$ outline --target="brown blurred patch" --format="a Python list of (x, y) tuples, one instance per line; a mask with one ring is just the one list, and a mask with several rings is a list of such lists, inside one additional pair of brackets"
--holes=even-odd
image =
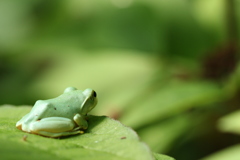
[(203, 63), (203, 68), (202, 77), (206, 79), (215, 80), (220, 80), (226, 77), (234, 71), (236, 67), (237, 63), (237, 47), (236, 43), (228, 43), (227, 45), (219, 47), (213, 51), (208, 54), (204, 59), (202, 65)]
[(109, 114), (109, 117), (114, 119), (117, 120), (122, 116), (122, 112), (119, 108), (115, 107), (113, 107), (112, 109), (111, 107), (111, 111), (110, 109), (108, 116)]

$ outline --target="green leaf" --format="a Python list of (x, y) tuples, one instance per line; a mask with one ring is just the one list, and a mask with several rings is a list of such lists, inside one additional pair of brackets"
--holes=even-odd
[(230, 114), (223, 117), (219, 120), (218, 127), (221, 131), (226, 132), (234, 133), (236, 134), (240, 134), (240, 110), (236, 111)]
[(15, 123), (24, 115), (30, 111), (31, 107), (25, 107), (2, 106), (0, 109), (0, 150), (1, 158), (6, 159), (26, 159), (25, 154), (30, 156), (26, 158), (51, 159), (55, 158), (59, 159), (92, 160), (92, 159), (105, 160), (111, 159), (118, 160), (136, 160), (143, 159), (149, 160), (154, 158), (148, 147), (144, 143), (140, 142), (138, 136), (131, 128), (123, 126), (120, 122), (109, 118), (105, 116), (89, 116), (89, 127), (84, 134), (58, 139), (42, 137), (42, 136), (26, 133), (19, 130), (15, 127)]
[(139, 130), (138, 133), (141, 139), (142, 140), (148, 144), (152, 151), (157, 152), (163, 152), (165, 153), (169, 151), (170, 147), (172, 147), (172, 146), (176, 139), (177, 139), (182, 135), (190, 128), (189, 117), (185, 115), (182, 115), (179, 117), (169, 119), (157, 124), (149, 126)]
[(156, 160), (176, 160), (174, 158), (164, 155), (156, 153), (153, 153), (154, 156)]
[(203, 106), (207, 104), (221, 100), (223, 96), (223, 92), (217, 85), (212, 83), (196, 82), (187, 83), (171, 84), (171, 83), (162, 88), (156, 93), (150, 93), (151, 95), (145, 98), (147, 99), (141, 98), (140, 102), (128, 109), (120, 119), (122, 123), (132, 127), (136, 129), (137, 128), (142, 126), (147, 125), (167, 117), (180, 113), (189, 109), (193, 107)]
[(203, 160), (239, 160), (240, 154), (240, 145), (237, 145), (230, 147), (220, 151), (211, 155), (207, 157), (202, 159)]
[(37, 148), (32, 148), (31, 146), (27, 145), (20, 141), (14, 142), (6, 139), (2, 139), (1, 137), (0, 141), (1, 139), (0, 145), (1, 143), (0, 150), (1, 158), (9, 160), (13, 160), (17, 159), (22, 160), (30, 159), (43, 160), (50, 160), (57, 159), (59, 160), (66, 159), (50, 153), (46, 151), (41, 150)]

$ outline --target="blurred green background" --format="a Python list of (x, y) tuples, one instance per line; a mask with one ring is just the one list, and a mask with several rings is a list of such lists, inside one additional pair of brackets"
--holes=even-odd
[(225, 149), (232, 151), (230, 147), (239, 143), (239, 136), (228, 132), (232, 132), (240, 126), (240, 121), (233, 120), (234, 125), (232, 131), (225, 123), (225, 115), (239, 110), (240, 102), (239, 98), (240, 70), (238, 59), (240, 4), (240, 0), (50, 0), (0, 0), (0, 104), (33, 105), (36, 100), (53, 98), (61, 94), (66, 87), (75, 85), (78, 89), (93, 88), (98, 94), (99, 104), (91, 113), (97, 115), (107, 115), (119, 120), (124, 124), (131, 127), (137, 131), (141, 140), (148, 144), (153, 151), (169, 155), (179, 160), (189, 160), (205, 158), (220, 160), (214, 156), (226, 157), (230, 160), (233, 155), (240, 154), (233, 152), (229, 153)]

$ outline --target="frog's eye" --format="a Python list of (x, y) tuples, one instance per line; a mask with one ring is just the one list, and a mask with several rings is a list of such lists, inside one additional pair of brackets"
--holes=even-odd
[(97, 93), (94, 91), (93, 92), (93, 96), (96, 97), (97, 97)]

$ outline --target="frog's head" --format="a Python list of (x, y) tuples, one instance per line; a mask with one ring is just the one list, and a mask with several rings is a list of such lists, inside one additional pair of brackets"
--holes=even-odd
[(97, 95), (95, 91), (89, 88), (87, 89), (86, 89), (82, 92), (85, 97), (85, 99), (82, 104), (81, 109), (81, 114), (85, 115), (89, 112), (96, 106), (97, 102)]
[(71, 92), (75, 94), (77, 91), (78, 95), (80, 93), (82, 97), (81, 98), (82, 102), (80, 110), (80, 112), (82, 115), (86, 115), (89, 112), (96, 106), (97, 102), (97, 95), (95, 91), (89, 88), (84, 90), (85, 91), (77, 90), (77, 88), (73, 87), (69, 87), (64, 90), (64, 93), (71, 93)]

